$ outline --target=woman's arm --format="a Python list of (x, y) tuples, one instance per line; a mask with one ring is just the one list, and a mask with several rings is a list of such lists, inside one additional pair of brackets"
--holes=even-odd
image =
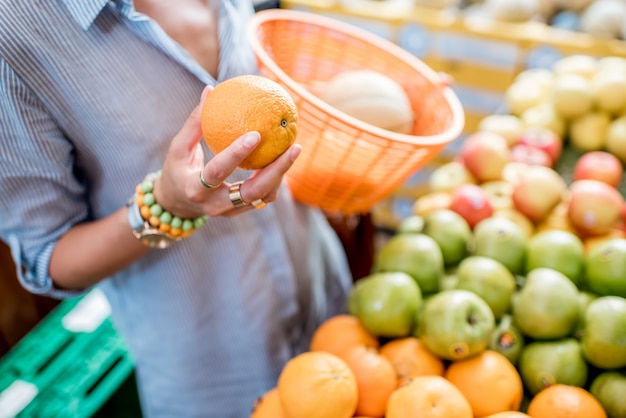
[(145, 246), (133, 236), (127, 214), (127, 208), (122, 208), (109, 216), (97, 221), (77, 225), (60, 238), (55, 247), (50, 261), (49, 272), (57, 287), (70, 290), (87, 288), (93, 285), (126, 267), (149, 251), (149, 247)]
[[(228, 187), (224, 182), (237, 167), (258, 145), (261, 136), (255, 132), (245, 134), (223, 151), (215, 156), (205, 165), (201, 145), (200, 111), (203, 101), (212, 89), (208, 86), (202, 96), (201, 103), (194, 109), (181, 130), (172, 141), (164, 163), (161, 176), (155, 181), (153, 193), (158, 203), (173, 214), (186, 218), (192, 218), (205, 214), (212, 216), (235, 216), (254, 209), (251, 205), (235, 208), (230, 200)], [(128, 220), (128, 209), (124, 207), (103, 219), (74, 226), (58, 240), (52, 253), (48, 272), (57, 287), (68, 289), (82, 289), (93, 285), (128, 266), (150, 250), (135, 238)], [(266, 204), (275, 200), (284, 175), (300, 153), (300, 145), (294, 145), (267, 167), (257, 171), (241, 185), (240, 193), (245, 202), (252, 202), (261, 198)], [(219, 187), (209, 190), (201, 184), (199, 174), (201, 170), (206, 181)]]

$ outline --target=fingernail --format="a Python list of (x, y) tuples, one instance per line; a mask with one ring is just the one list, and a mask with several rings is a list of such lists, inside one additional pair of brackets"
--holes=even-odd
[(302, 148), (303, 147), (299, 144), (294, 144), (291, 149), (290, 154), (290, 158), (292, 162), (296, 160), (296, 158), (300, 155)]
[(243, 143), (245, 147), (251, 148), (255, 146), (260, 140), (260, 136), (258, 132), (250, 132), (245, 135), (243, 139)]
[(213, 87), (211, 86), (206, 86), (203, 90), (201, 96), (201, 98), (200, 102), (203, 103), (206, 99), (209, 93), (212, 91)]

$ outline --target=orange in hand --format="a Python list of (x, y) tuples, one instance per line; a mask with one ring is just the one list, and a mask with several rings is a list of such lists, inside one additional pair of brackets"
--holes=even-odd
[(250, 131), (258, 131), (261, 136), (261, 142), (239, 167), (245, 169), (261, 169), (273, 161), (296, 141), (298, 116), (296, 106), (291, 96), (281, 85), (265, 77), (254, 75), (242, 75), (224, 81), (218, 84), (208, 96), (202, 108), (201, 121), (201, 129), (205, 142), (214, 153), (219, 153), (241, 136)]

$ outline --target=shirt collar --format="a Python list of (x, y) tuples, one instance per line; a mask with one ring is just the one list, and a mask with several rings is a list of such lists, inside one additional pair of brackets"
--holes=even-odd
[(62, 0), (62, 2), (68, 10), (74, 19), (80, 26), (83, 30), (87, 30), (109, 1), (110, 0)]

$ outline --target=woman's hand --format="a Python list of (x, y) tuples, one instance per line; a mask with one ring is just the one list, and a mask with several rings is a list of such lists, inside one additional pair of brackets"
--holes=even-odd
[[(203, 92), (200, 104), (195, 108), (180, 131), (172, 141), (163, 166), (161, 177), (157, 180), (154, 191), (156, 200), (167, 210), (179, 217), (190, 218), (205, 214), (212, 216), (233, 216), (255, 208), (250, 204), (236, 208), (229, 196), (229, 185), (225, 181), (243, 160), (253, 151), (260, 141), (259, 132), (250, 132), (237, 139), (227, 148), (215, 156), (205, 165), (203, 152), (200, 142), (202, 136), (200, 121), (202, 106), (212, 87), (206, 87)], [(283, 177), (300, 153), (302, 146), (294, 144), (273, 162), (264, 168), (255, 172), (241, 184), (240, 190), (241, 198), (248, 203), (259, 201), (270, 203), (276, 199)], [(201, 177), (207, 185), (213, 185), (213, 188), (203, 185)]]

